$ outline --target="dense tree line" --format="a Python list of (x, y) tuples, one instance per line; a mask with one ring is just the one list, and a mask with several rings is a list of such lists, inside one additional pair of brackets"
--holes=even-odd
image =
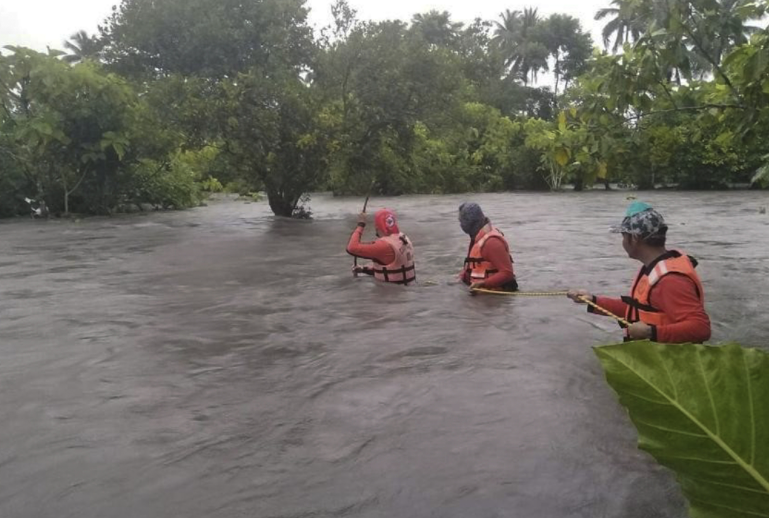
[[(81, 31), (64, 44), (64, 51), (35, 52), (27, 48), (7, 47), (0, 56), (0, 216), (28, 213), (26, 197), (42, 200), (55, 212), (109, 213), (134, 206), (185, 207), (197, 204), (206, 190), (266, 191), (272, 211), (282, 216), (300, 213), (307, 193), (321, 188), (339, 194), (396, 194), (560, 188), (567, 183), (580, 189), (595, 183), (622, 182), (644, 188), (665, 185), (689, 188), (714, 188), (769, 179), (764, 148), (769, 122), (766, 109), (769, 86), (769, 29), (758, 26), (768, 3), (742, 0), (615, 0), (595, 17), (606, 21), (603, 51), (596, 47), (577, 19), (560, 13), (544, 17), (535, 10), (506, 11), (495, 21), (454, 22), (448, 12), (417, 13), (410, 21), (366, 22), (343, 0), (333, 4), (334, 23), (315, 35), (308, 25), (304, 0), (123, 0), (93, 36)], [(551, 79), (546, 87), (537, 84), (545, 75)]]

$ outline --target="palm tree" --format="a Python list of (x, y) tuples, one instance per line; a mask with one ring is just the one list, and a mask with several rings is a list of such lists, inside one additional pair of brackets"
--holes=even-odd
[(677, 26), (687, 27), (689, 31), (679, 35), (680, 39), (674, 44), (684, 46), (688, 50), (689, 57), (681, 56), (681, 60), (688, 62), (688, 66), (695, 75), (701, 75), (712, 71), (713, 63), (719, 63), (724, 56), (735, 47), (748, 41), (750, 35), (760, 28), (746, 24), (750, 21), (745, 15), (752, 0), (716, 0), (709, 4), (706, 10), (695, 7), (689, 0), (645, 0), (640, 2), (625, 0), (611, 0), (612, 7), (601, 9), (595, 15), (596, 20), (612, 17), (604, 27), (603, 32), (604, 45), (608, 48), (613, 36), (612, 52), (616, 52), (625, 43), (638, 42), (652, 27), (669, 29), (671, 17), (679, 17)]
[(463, 28), (463, 24), (451, 21), (450, 14), (446, 11), (440, 12), (436, 10), (432, 10), (426, 13), (414, 15), (412, 19), (412, 27), (419, 30), (429, 44), (444, 47), (450, 47), (457, 40), (459, 31)]
[(519, 27), (521, 23), (521, 15), (520, 11), (515, 11), (505, 10), (505, 12), (500, 14), (502, 22), (494, 22), (496, 26), (495, 31), (495, 35), (491, 42), (500, 47), (510, 47), (514, 46), (519, 32)]
[(719, 64), (723, 57), (736, 47), (748, 42), (750, 35), (760, 30), (761, 28), (747, 24), (750, 20), (742, 14), (745, 7), (752, 3), (751, 0), (719, 0), (717, 4), (716, 26), (710, 25), (711, 30), (709, 35), (704, 35), (703, 38), (714, 61)]
[(71, 36), (69, 40), (65, 41), (63, 45), (70, 53), (61, 58), (67, 63), (74, 64), (81, 62), (87, 59), (93, 59), (98, 58), (104, 46), (102, 40), (96, 37), (89, 36), (86, 31), (81, 30)]
[(554, 57), (553, 70), (555, 82), (554, 87), (554, 92), (557, 97), (561, 78), (566, 79), (566, 84), (584, 71), (593, 47), (592, 39), (589, 34), (583, 32), (579, 20), (569, 15), (561, 14), (553, 14), (541, 23), (540, 38), (546, 47), (550, 56)]
[(612, 46), (612, 52), (616, 52), (626, 43), (631, 43), (638, 40), (645, 31), (646, 27), (646, 21), (641, 18), (637, 12), (634, 12), (633, 7), (623, 0), (612, 0), (611, 4), (616, 7), (611, 7), (600, 9), (596, 14), (594, 20), (602, 20), (610, 16), (612, 17), (603, 28), (602, 34), (604, 46), (608, 48), (612, 37), (614, 37), (614, 42)]
[(538, 14), (538, 8), (525, 8), (522, 17), (522, 21), (524, 29), (529, 28), (535, 27), (541, 20)]
[(496, 22), (495, 35), (491, 42), (499, 47), (505, 55), (505, 65), (510, 68), (512, 75), (519, 77), (526, 86), (530, 80), (535, 82), (539, 71), (548, 69), (547, 59), (549, 54), (538, 33), (539, 26), (541, 21), (535, 8), (526, 8), (523, 12), (506, 10), (501, 16), (502, 22)]
[(668, 50), (677, 49), (670, 64), (679, 83), (682, 74), (688, 79), (695, 77), (703, 78), (709, 74), (717, 74), (723, 57), (736, 47), (749, 41), (750, 35), (760, 29), (747, 23), (753, 20), (748, 13), (754, 12), (750, 8), (752, 0), (715, 0), (703, 7), (692, 3), (688, 0), (651, 0), (648, 18), (657, 27), (672, 27), (671, 17), (677, 18), (679, 30), (673, 32), (676, 36), (676, 41), (669, 41), (670, 36), (663, 37), (662, 43)]

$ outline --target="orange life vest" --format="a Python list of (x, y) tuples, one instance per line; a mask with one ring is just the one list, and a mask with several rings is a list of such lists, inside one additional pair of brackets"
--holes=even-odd
[(674, 323), (668, 315), (650, 305), (651, 292), (663, 277), (673, 274), (683, 275), (692, 280), (695, 284), (699, 298), (704, 304), (704, 290), (700, 279), (695, 270), (697, 263), (694, 259), (677, 251), (672, 251), (666, 254), (666, 258), (658, 262), (648, 274), (645, 267), (641, 268), (631, 291), (630, 297), (621, 297), (628, 307), (625, 318), (630, 323), (641, 321), (649, 325), (657, 326), (668, 325)]
[(500, 239), (504, 244), (508, 254), (510, 253), (508, 244), (502, 232), (489, 224), (487, 224), (477, 235), (464, 262), (465, 264), (465, 271), (469, 272), (470, 282), (481, 282), (499, 272), (491, 262), (484, 259), (482, 254), (483, 248), (489, 239), (494, 238)]
[(389, 244), (392, 248), (395, 254), (395, 258), (392, 263), (385, 265), (374, 262), (371, 268), (373, 269), (375, 279), (384, 282), (407, 285), (415, 280), (415, 260), (413, 246), (408, 237), (404, 233), (399, 233), (380, 238)]

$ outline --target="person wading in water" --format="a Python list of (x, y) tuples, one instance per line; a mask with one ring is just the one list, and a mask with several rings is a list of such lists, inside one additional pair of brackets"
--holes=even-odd
[(346, 251), (355, 257), (372, 260), (372, 264), (368, 266), (353, 266), (353, 272), (371, 275), (378, 281), (397, 284), (408, 285), (415, 281), (415, 257), (413, 245), (408, 237), (399, 231), (395, 213), (389, 209), (381, 209), (375, 213), (374, 217), (377, 239), (372, 243), (361, 243), (362, 235), (366, 226), (366, 213), (362, 212), (359, 216), (359, 221), (349, 240)]
[(459, 208), (459, 220), (461, 228), (471, 238), (463, 270), (460, 275), (460, 280), (473, 289), (482, 289), (508, 291), (518, 291), (518, 284), (513, 268), (513, 263), (508, 242), (502, 233), (492, 225), (477, 203), (464, 203)]
[[(629, 296), (618, 298), (596, 297), (584, 290), (571, 290), (567, 295), (576, 302), (581, 302), (580, 297), (588, 298), (601, 307), (617, 315), (624, 315), (630, 326), (625, 329), (625, 341), (647, 339), (664, 343), (702, 343), (711, 337), (711, 323), (704, 306), (704, 289), (696, 271), (697, 261), (678, 250), (666, 250), (666, 236), (668, 228), (660, 214), (646, 203), (634, 202), (628, 209), (621, 224), (613, 228), (612, 232), (621, 233), (623, 247), (630, 258), (641, 262), (642, 266), (635, 279)], [(588, 312), (594, 312), (593, 307), (588, 307)]]

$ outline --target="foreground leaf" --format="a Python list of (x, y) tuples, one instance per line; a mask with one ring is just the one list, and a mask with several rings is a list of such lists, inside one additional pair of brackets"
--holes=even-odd
[(695, 518), (736, 518), (769, 517), (769, 354), (734, 344), (718, 347), (695, 345), (664, 345), (646, 341), (595, 348), (604, 369), (608, 382), (619, 395), (639, 433), (639, 447), (676, 473), (684, 493), (690, 503), (690, 515)]

